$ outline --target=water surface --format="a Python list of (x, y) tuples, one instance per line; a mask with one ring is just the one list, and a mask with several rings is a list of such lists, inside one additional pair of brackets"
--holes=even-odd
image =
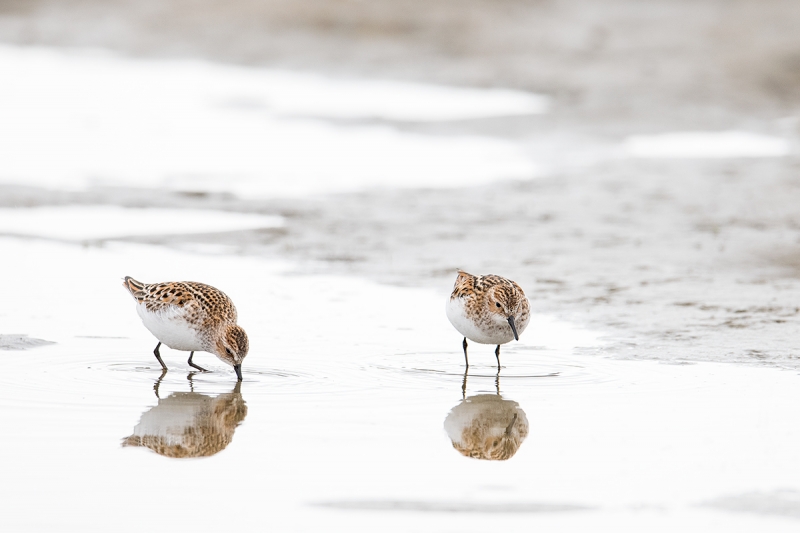
[[(669, 365), (584, 356), (575, 347), (601, 344), (597, 334), (537, 315), (521, 341), (504, 347), (499, 377), (491, 346), (474, 346), (470, 371), (465, 377), (459, 338), (446, 321), (443, 310), (445, 291), (394, 288), (348, 278), (284, 275), (285, 265), (250, 258), (183, 253), (150, 246), (114, 244), (96, 248), (2, 238), (9, 278), (27, 281), (9, 286), (7, 296), (16, 306), (2, 309), (3, 326), (57, 343), (28, 350), (1, 352), (0, 419), (9, 430), (0, 447), (4, 473), (0, 486), (7, 507), (0, 522), (13, 531), (139, 530), (143, 527), (171, 528), (306, 531), (315, 530), (476, 531), (491, 527), (528, 532), (531, 527), (644, 529), (722, 526), (734, 531), (768, 527), (779, 530), (797, 527), (790, 519), (760, 514), (735, 515), (725, 507), (701, 505), (715, 499), (794, 485), (800, 470), (795, 451), (800, 441), (794, 418), (797, 376), (791, 372), (715, 364)], [(161, 350), (170, 371), (163, 375), (151, 352), (156, 342), (142, 326), (119, 279), (126, 274), (148, 281), (171, 279), (178, 271), (224, 289), (235, 301), (253, 347), (244, 365), (244, 381), (237, 386), (232, 371), (207, 353), (195, 358), (212, 373), (189, 372), (185, 353)], [(516, 414), (504, 452), (492, 453), (493, 441), (504, 434)], [(465, 453), (465, 430), (473, 451)]]

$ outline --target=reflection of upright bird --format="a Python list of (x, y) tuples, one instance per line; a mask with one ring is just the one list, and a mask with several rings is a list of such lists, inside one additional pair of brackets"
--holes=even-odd
[(160, 356), (159, 349), (162, 343), (173, 349), (191, 352), (188, 361), (189, 366), (206, 371), (192, 362), (194, 351), (206, 351), (214, 354), (224, 362), (232, 366), (241, 382), (241, 364), (249, 349), (249, 341), (243, 329), (237, 325), (237, 311), (230, 298), (221, 291), (211, 286), (195, 282), (170, 282), (151, 284), (145, 284), (126, 276), (123, 285), (137, 301), (137, 311), (145, 326), (159, 341), (153, 352), (165, 372), (167, 368)]
[(530, 318), (529, 302), (520, 286), (511, 280), (495, 275), (475, 276), (459, 270), (457, 278), (446, 308), (447, 317), (458, 332), (464, 336), (463, 345), (466, 366), (469, 366), (467, 354), (467, 339), (482, 344), (497, 344), (495, 352), (499, 369), (500, 345), (519, 338), (528, 325)]
[(159, 399), (158, 405), (143, 413), (132, 434), (121, 441), (123, 446), (146, 447), (161, 455), (174, 458), (201, 457), (211, 456), (226, 448), (231, 441), (236, 428), (244, 419), (247, 413), (247, 408), (238, 383), (231, 393), (221, 394), (215, 397), (193, 392), (176, 392), (164, 399)]
[(445, 419), (444, 428), (454, 448), (467, 457), (488, 460), (507, 460), (514, 456), (529, 432), (528, 420), (517, 402), (503, 399), (499, 394), (481, 394), (468, 397), (453, 408)]

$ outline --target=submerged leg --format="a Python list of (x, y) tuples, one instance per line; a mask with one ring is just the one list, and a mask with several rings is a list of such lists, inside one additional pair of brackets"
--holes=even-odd
[(166, 372), (167, 368), (166, 366), (161, 358), (159, 350), (161, 343), (160, 341), (154, 350), (154, 352), (155, 356), (160, 364), (163, 370)]
[(464, 337), (463, 342), (462, 344), (465, 357), (465, 363), (468, 368), (469, 366), (467, 354), (467, 347), (468, 345), (466, 337)]
[(192, 351), (188, 360), (188, 364), (192, 367), (204, 372), (208, 372), (207, 370), (193, 363), (193, 357), (194, 351)]
[(467, 386), (468, 371), (468, 367), (466, 367), (465, 370), (463, 379), (462, 384), (462, 399), (465, 399), (465, 395)]
[(500, 345), (497, 345), (495, 352), (496, 358), (497, 358), (498, 370), (500, 369), (500, 362), (499, 358), (500, 352)]

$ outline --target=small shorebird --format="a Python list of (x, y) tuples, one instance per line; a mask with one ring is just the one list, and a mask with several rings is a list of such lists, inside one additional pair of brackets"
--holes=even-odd
[(497, 344), (495, 352), (499, 369), (500, 345), (518, 339), (529, 323), (530, 318), (529, 303), (520, 286), (512, 281), (496, 275), (476, 276), (459, 270), (453, 291), (447, 303), (446, 310), (448, 319), (458, 332), (464, 336), (463, 345), (466, 366), (469, 366), (467, 354), (468, 339), (481, 344)]
[(164, 371), (168, 370), (160, 355), (159, 349), (162, 343), (173, 349), (191, 352), (188, 361), (189, 366), (202, 371), (207, 371), (192, 362), (194, 351), (204, 351), (212, 353), (235, 369), (238, 380), (242, 381), (241, 364), (250, 347), (245, 331), (236, 324), (237, 312), (230, 298), (221, 291), (211, 286), (195, 282), (169, 282), (150, 284), (142, 283), (125, 276), (123, 285), (137, 301), (137, 311), (145, 327), (160, 341), (153, 352)]

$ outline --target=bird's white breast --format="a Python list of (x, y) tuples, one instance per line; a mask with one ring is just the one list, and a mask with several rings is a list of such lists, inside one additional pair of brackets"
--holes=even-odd
[(199, 351), (204, 350), (203, 341), (196, 328), (185, 318), (185, 314), (182, 309), (175, 306), (170, 306), (158, 311), (149, 311), (144, 304), (137, 304), (137, 311), (145, 327), (161, 342), (172, 349), (186, 351)]
[[(482, 316), (469, 312), (462, 298), (450, 298), (447, 303), (446, 312), (448, 319), (458, 332), (469, 340), (482, 344), (505, 344), (515, 339), (509, 323), (498, 315)], [(529, 315), (515, 325), (520, 336), (529, 323)]]
[(483, 321), (480, 316), (474, 316), (469, 313), (467, 308), (461, 298), (449, 298), (446, 308), (446, 313), (449, 320), (458, 332), (469, 340), (482, 344), (502, 344), (508, 342), (514, 338), (510, 328), (507, 324), (505, 328), (501, 325)]

